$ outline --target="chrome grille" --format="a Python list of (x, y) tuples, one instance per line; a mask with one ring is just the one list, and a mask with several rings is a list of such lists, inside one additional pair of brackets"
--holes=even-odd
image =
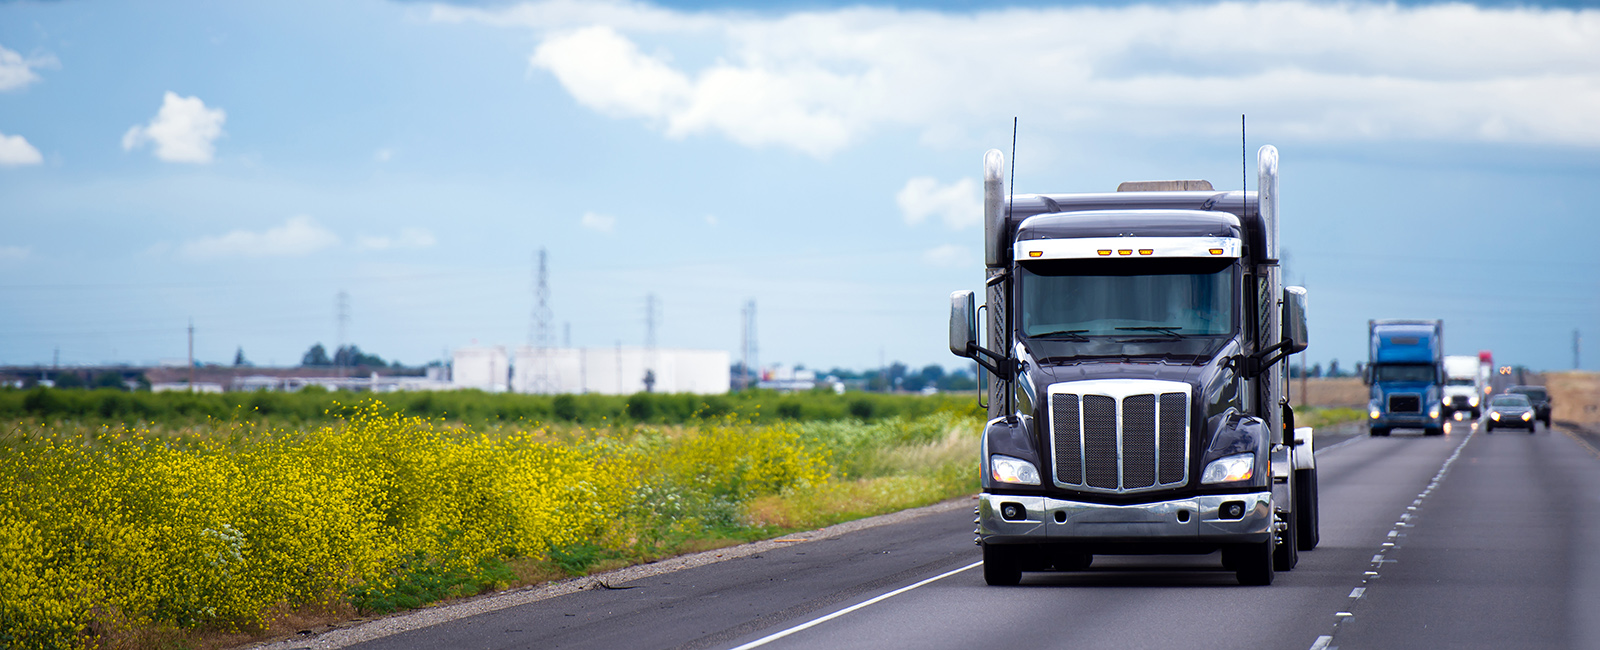
[(1119, 487), (1118, 475), (1116, 410), (1115, 400), (1109, 397), (1097, 395), (1084, 396), (1083, 421), (1084, 452), (1083, 457), (1087, 485), (1103, 489), (1115, 489)]
[(1127, 489), (1147, 488), (1155, 484), (1156, 439), (1155, 432), (1155, 394), (1143, 394), (1126, 397), (1123, 402), (1123, 487)]
[(1094, 380), (1052, 385), (1048, 402), (1054, 482), (1058, 486), (1117, 493), (1141, 491), (1181, 485), (1187, 481), (1189, 442), (1188, 385), (1175, 382), (1148, 380)]
[[(1187, 401), (1185, 393), (1163, 393), (1160, 398), (1159, 448), (1163, 450), (1187, 450)], [(1160, 457), (1159, 480), (1162, 484), (1181, 483), (1185, 477), (1187, 466), (1187, 454), (1166, 453)]]
[(1058, 394), (1050, 397), (1051, 413), (1050, 417), (1054, 447), (1057, 451), (1055, 459), (1055, 469), (1058, 480), (1074, 484), (1081, 484), (1083, 480), (1082, 473), (1079, 397), (1076, 395)]
[(1421, 413), (1420, 396), (1415, 394), (1395, 394), (1389, 396), (1389, 411), (1393, 413)]

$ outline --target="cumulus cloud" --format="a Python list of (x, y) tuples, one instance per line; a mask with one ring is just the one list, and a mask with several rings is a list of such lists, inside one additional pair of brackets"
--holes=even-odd
[(0, 262), (8, 263), (13, 262), (20, 262), (28, 259), (31, 255), (31, 248), (27, 247), (11, 245), (0, 245)]
[(949, 228), (958, 229), (981, 224), (982, 218), (982, 201), (977, 182), (966, 177), (947, 185), (941, 185), (936, 179), (929, 177), (917, 177), (909, 180), (896, 195), (896, 201), (906, 222), (913, 225), (919, 224), (931, 216), (938, 216)]
[(20, 89), (41, 79), (34, 69), (56, 65), (54, 57), (25, 57), (0, 45), (0, 91), (7, 91)]
[(923, 253), (922, 259), (927, 265), (944, 268), (963, 268), (970, 267), (974, 262), (974, 257), (968, 248), (957, 245), (943, 245), (928, 250)]
[(310, 216), (298, 215), (288, 219), (284, 225), (259, 232), (243, 230), (236, 230), (220, 236), (200, 238), (184, 242), (178, 249), (181, 256), (197, 260), (227, 258), (300, 257), (337, 244), (341, 241), (336, 234), (318, 224)]
[(209, 108), (197, 97), (182, 97), (168, 90), (164, 96), (162, 105), (157, 115), (148, 124), (131, 127), (123, 136), (122, 145), (125, 150), (132, 150), (147, 143), (154, 143), (156, 158), (167, 162), (208, 163), (214, 159), (214, 141), (223, 134), (222, 127), (226, 119), (225, 110), (218, 108)]
[(0, 167), (35, 165), (41, 163), (43, 159), (41, 153), (26, 140), (23, 136), (0, 133)]
[(436, 242), (434, 235), (426, 229), (411, 227), (401, 228), (400, 234), (393, 236), (363, 236), (358, 238), (356, 242), (357, 248), (365, 250), (416, 249), (432, 247)]
[(614, 231), (616, 221), (616, 217), (590, 212), (586, 212), (580, 219), (580, 224), (584, 227), (599, 232), (606, 233), (610, 233)]
[[(953, 13), (871, 6), (782, 13), (672, 10), (633, 2), (554, 0), (497, 8), (435, 7), (437, 21), (470, 21), (532, 29), (541, 40), (530, 59), (533, 69), (551, 74), (580, 104), (617, 118), (642, 120), (674, 139), (712, 132), (749, 146), (782, 146), (823, 158), (886, 128), (910, 129), (928, 142), (951, 142), (1017, 112), (1078, 132), (1148, 135), (1231, 133), (1237, 122), (1220, 117), (1249, 111), (1253, 128), (1315, 140), (1402, 140), (1535, 143), (1600, 146), (1600, 43), (1600, 10), (1466, 4), (1330, 3), (1307, 0), (1023, 8)], [(697, 66), (673, 61), (670, 45), (692, 43), (713, 55)]]

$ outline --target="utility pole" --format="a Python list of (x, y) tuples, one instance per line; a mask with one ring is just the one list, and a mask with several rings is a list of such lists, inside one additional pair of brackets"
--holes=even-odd
[(1573, 370), (1580, 370), (1581, 336), (1580, 331), (1577, 329), (1573, 329)]
[[(741, 388), (746, 390), (752, 386), (752, 382), (759, 383), (760, 379), (759, 370), (756, 319), (756, 303), (753, 298), (746, 302), (742, 312), (743, 337), (742, 346), (742, 357)], [(756, 373), (752, 379), (752, 370)]]
[(646, 392), (652, 392), (657, 379), (654, 371), (656, 364), (656, 321), (658, 306), (655, 293), (649, 293), (646, 297), (646, 312), (645, 316), (646, 326), (644, 366), (645, 370), (643, 381)]
[(550, 345), (549, 324), (551, 313), (549, 306), (549, 291), (546, 250), (542, 248), (538, 251), (535, 284), (534, 307), (531, 320), (529, 345), (534, 348), (536, 366), (531, 387), (532, 393), (543, 394), (553, 392), (549, 375), (549, 349)]
[(188, 371), (189, 378), (188, 385), (188, 389), (191, 393), (195, 391), (195, 383), (196, 379), (194, 355), (194, 325), (191, 317), (187, 331), (188, 333)]
[(346, 366), (350, 356), (345, 349), (346, 343), (347, 324), (349, 319), (349, 294), (341, 289), (336, 296), (337, 346), (335, 352), (335, 359), (338, 369), (338, 376), (342, 379), (346, 374)]

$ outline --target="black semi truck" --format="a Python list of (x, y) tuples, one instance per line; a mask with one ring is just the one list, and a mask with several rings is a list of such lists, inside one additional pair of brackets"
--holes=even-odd
[[(1297, 428), (1286, 396), (1288, 356), (1307, 347), (1304, 288), (1282, 286), (1278, 261), (1278, 154), (1269, 144), (1258, 151), (1259, 191), (1217, 191), (1206, 180), (1125, 182), (1113, 193), (1006, 195), (1003, 154), (995, 149), (985, 153), (985, 304), (979, 310), (972, 290), (951, 294), (950, 347), (954, 354), (976, 360), (988, 372), (988, 418), (981, 445), (982, 491), (976, 511), (976, 540), (983, 550), (985, 580), (992, 585), (1017, 585), (1024, 571), (1086, 570), (1096, 555), (1220, 554), (1221, 564), (1245, 584), (1269, 584), (1319, 541), (1316, 477), (1311, 429)], [(987, 344), (979, 344), (979, 319), (983, 312)]]

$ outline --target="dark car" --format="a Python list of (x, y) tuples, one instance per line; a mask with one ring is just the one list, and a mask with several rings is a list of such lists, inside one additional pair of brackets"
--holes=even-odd
[(1488, 405), (1485, 427), (1487, 433), (1492, 433), (1494, 429), (1507, 427), (1526, 428), (1531, 434), (1536, 431), (1535, 409), (1525, 395), (1506, 393), (1492, 397)]
[(1541, 386), (1514, 386), (1507, 389), (1506, 394), (1520, 394), (1526, 396), (1535, 411), (1535, 419), (1543, 422), (1547, 430), (1551, 424), (1551, 403), (1546, 388)]

